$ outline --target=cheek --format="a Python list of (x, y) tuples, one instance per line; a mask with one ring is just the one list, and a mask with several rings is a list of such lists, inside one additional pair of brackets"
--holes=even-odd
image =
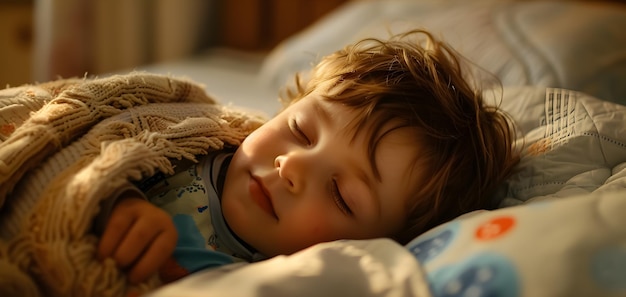
[(292, 212), (290, 215), (290, 219), (285, 221), (287, 227), (295, 234), (302, 239), (309, 239), (303, 241), (308, 241), (314, 243), (336, 239), (342, 232), (343, 227), (340, 220), (333, 215), (332, 211), (326, 208), (318, 207), (311, 207), (305, 211), (299, 212)]
[(249, 149), (254, 149), (254, 147), (262, 146), (263, 142), (263, 138), (265, 133), (260, 129), (264, 129), (263, 128), (259, 128), (259, 129), (255, 131), (245, 138), (241, 146), (244, 150)]
[(283, 137), (280, 135), (278, 130), (273, 128), (270, 126), (263, 126), (258, 129), (245, 138), (241, 146), (244, 153), (248, 154), (252, 154), (255, 152), (260, 151), (262, 152), (268, 150), (281, 140)]

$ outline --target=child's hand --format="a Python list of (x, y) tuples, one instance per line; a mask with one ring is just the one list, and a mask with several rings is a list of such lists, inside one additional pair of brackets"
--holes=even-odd
[(143, 199), (130, 197), (124, 198), (115, 205), (100, 241), (98, 249), (98, 258), (103, 259), (109, 257), (113, 258), (120, 268), (128, 270), (129, 281), (135, 284), (143, 281), (158, 270), (161, 265), (172, 255), (177, 241), (177, 232), (171, 218), (167, 213)]

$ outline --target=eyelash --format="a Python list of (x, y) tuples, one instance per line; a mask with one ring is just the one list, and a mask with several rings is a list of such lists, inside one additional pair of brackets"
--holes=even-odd
[(332, 179), (331, 190), (331, 194), (335, 202), (341, 211), (348, 215), (349, 215), (353, 214), (351, 210), (343, 198), (339, 190), (336, 179)]
[(305, 133), (302, 130), (295, 119), (292, 119), (290, 124), (291, 128), (294, 132), (295, 135), (307, 145), (307, 146), (312, 144), (312, 143)]

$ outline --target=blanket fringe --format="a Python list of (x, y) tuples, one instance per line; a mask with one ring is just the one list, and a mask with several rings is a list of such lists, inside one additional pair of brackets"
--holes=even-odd
[[(142, 294), (161, 285), (156, 275), (146, 282), (134, 287), (128, 286), (125, 273), (117, 268), (112, 260), (99, 261), (96, 257), (98, 238), (92, 231), (94, 219), (100, 212), (100, 203), (110, 198), (115, 189), (158, 172), (173, 173), (171, 160), (186, 159), (196, 161), (197, 156), (229, 146), (238, 146), (246, 136), (263, 123), (264, 119), (231, 108), (215, 105), (199, 86), (187, 81), (176, 80), (168, 77), (134, 73), (129, 75), (95, 80), (61, 81), (40, 86), (38, 101), (46, 104), (33, 103), (28, 106), (35, 109), (29, 118), (21, 119), (5, 112), (16, 102), (30, 98), (25, 92), (32, 91), (34, 87), (13, 90), (0, 91), (0, 124), (11, 122), (15, 127), (8, 137), (0, 138), (0, 265), (0, 296), (124, 296), (131, 292)], [(6, 93), (16, 95), (10, 100), (6, 100)], [(50, 100), (44, 100), (42, 94), (48, 94)]]

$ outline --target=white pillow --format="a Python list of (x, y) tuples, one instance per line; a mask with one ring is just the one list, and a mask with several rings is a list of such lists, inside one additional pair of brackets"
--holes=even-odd
[(611, 101), (621, 100), (626, 105), (626, 32), (626, 6), (608, 2), (596, 3), (592, 2), (494, 1), (489, 0), (475, 1), (418, 1), (389, 0), (385, 1), (351, 1), (307, 29), (283, 42), (268, 55), (261, 70), (261, 78), (274, 89), (290, 83), (295, 72), (306, 71), (322, 57), (364, 37), (389, 37), (389, 31), (397, 33), (416, 28), (424, 28), (443, 38), (470, 60), (499, 77), (505, 86), (514, 85), (529, 85), (575, 89)]

